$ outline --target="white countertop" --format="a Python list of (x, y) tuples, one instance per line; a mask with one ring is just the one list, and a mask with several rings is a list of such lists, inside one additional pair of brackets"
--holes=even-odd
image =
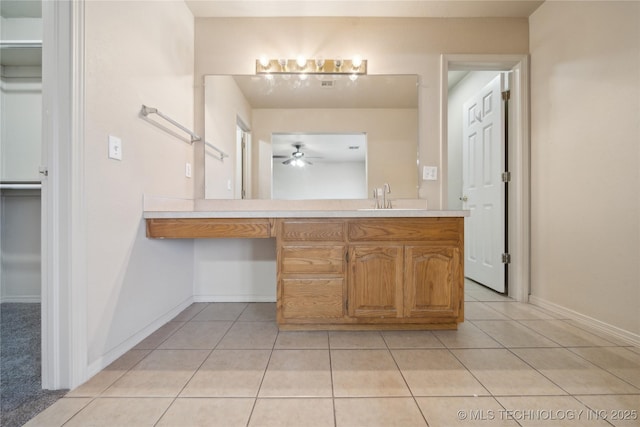
[(463, 210), (427, 210), (427, 201), (422, 199), (405, 199), (393, 200), (393, 209), (373, 209), (373, 200), (311, 200), (297, 201), (275, 200), (221, 200), (205, 199), (195, 200), (145, 196), (143, 210), (145, 219), (154, 219), (167, 218), (172, 219), (191, 218), (341, 218), (432, 217), (464, 217), (469, 216), (469, 211)]

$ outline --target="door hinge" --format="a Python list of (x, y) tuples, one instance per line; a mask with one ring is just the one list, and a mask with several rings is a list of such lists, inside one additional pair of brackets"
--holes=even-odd
[(501, 174), (502, 182), (507, 183), (511, 181), (511, 173), (510, 171), (506, 171)]
[(505, 264), (510, 264), (511, 262), (511, 255), (508, 253), (503, 253), (502, 256), (502, 263)]
[(510, 90), (505, 91), (501, 92), (502, 96), (502, 100), (506, 101), (510, 100)]

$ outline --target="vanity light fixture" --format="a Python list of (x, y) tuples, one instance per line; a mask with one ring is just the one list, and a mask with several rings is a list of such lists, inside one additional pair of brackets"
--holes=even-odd
[(343, 59), (339, 57), (332, 59), (317, 58), (313, 59), (308, 59), (301, 55), (294, 59), (269, 59), (262, 57), (256, 60), (256, 74), (329, 74), (362, 75), (367, 74), (367, 60), (362, 59), (360, 56), (356, 56), (352, 59)]

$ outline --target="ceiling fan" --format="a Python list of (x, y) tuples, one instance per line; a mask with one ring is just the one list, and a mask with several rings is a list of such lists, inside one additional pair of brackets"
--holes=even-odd
[[(302, 167), (306, 165), (313, 165), (313, 163), (309, 161), (304, 158), (304, 153), (300, 151), (303, 145), (299, 143), (293, 144), (294, 149), (296, 147), (296, 151), (292, 153), (290, 157), (286, 160), (282, 162), (285, 165), (290, 165), (295, 166)], [(274, 154), (273, 158), (287, 158), (287, 156), (275, 155)]]

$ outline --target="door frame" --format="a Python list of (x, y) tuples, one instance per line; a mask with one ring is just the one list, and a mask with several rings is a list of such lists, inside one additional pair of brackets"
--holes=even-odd
[[(511, 255), (511, 262), (507, 272), (508, 295), (517, 301), (527, 302), (530, 294), (530, 165), (529, 102), (529, 55), (491, 54), (442, 54), (441, 58), (440, 95), (441, 99), (440, 112), (441, 116), (440, 145), (442, 177), (446, 177), (448, 173), (448, 70), (485, 70), (498, 71), (513, 70), (513, 77), (511, 89), (511, 101), (509, 110), (510, 132), (508, 142), (508, 162), (511, 174), (509, 197), (507, 203), (508, 244)], [(447, 179), (440, 179), (440, 203), (446, 210), (448, 202)]]
[(44, 1), (42, 6), (43, 32), (42, 74), (43, 80), (43, 122), (42, 161), (46, 174), (42, 179), (42, 368), (42, 388), (47, 389), (73, 388), (85, 381), (87, 372), (87, 300), (86, 211), (84, 179), (84, 1)]

